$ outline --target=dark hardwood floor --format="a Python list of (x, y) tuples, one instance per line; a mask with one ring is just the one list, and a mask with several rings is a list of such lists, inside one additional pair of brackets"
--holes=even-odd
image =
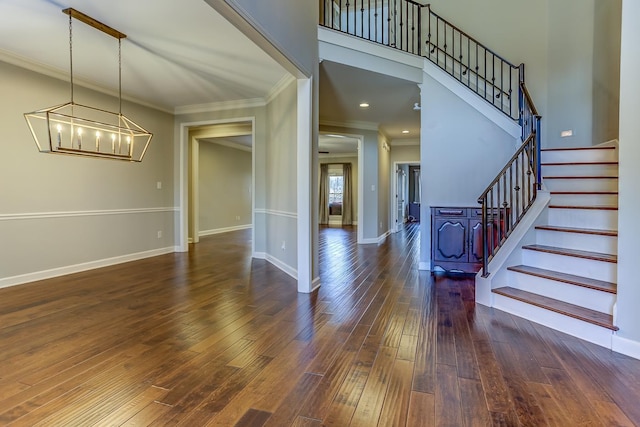
[(0, 290), (0, 425), (49, 426), (173, 425), (268, 426), (445, 426), (640, 425), (640, 362), (499, 311), (475, 305), (472, 279), (436, 277), (417, 270), (419, 237), (416, 223), (379, 245), (356, 246), (355, 229), (323, 228), (320, 235), (321, 288), (311, 295), (297, 294), (295, 281), (265, 261), (250, 260), (250, 232), (236, 232), (203, 238), (188, 254), (172, 254)]

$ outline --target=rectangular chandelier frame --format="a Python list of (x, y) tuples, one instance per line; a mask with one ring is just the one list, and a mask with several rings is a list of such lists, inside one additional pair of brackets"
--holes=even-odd
[[(112, 159), (136, 162), (140, 162), (146, 153), (153, 134), (122, 114), (122, 90), (121, 41), (126, 35), (72, 8), (68, 8), (61, 11), (69, 16), (70, 75), (71, 101), (67, 103), (26, 113), (24, 115), (37, 146), (40, 152)], [(117, 39), (118, 43), (118, 57), (119, 109), (118, 113), (80, 104), (74, 102), (72, 17)]]

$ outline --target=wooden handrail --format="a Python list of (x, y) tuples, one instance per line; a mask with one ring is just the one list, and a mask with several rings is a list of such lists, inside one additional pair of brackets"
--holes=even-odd
[(533, 116), (541, 117), (538, 113), (534, 103), (524, 82), (520, 82), (520, 87), (528, 105), (530, 106), (531, 112)]

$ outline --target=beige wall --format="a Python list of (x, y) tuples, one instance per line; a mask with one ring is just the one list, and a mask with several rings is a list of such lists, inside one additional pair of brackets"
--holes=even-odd
[[(101, 159), (85, 158), (38, 153), (22, 113), (69, 102), (69, 83), (0, 62), (0, 115), (3, 129), (0, 138), (4, 151), (0, 161), (0, 285), (31, 280), (38, 274), (51, 275), (89, 267), (110, 258), (129, 257), (151, 252), (174, 250), (173, 159), (173, 124), (171, 115), (127, 102), (123, 103), (123, 113), (154, 133), (149, 150), (142, 163), (131, 163)], [(76, 86), (75, 101), (97, 107), (117, 111), (118, 99)], [(158, 181), (163, 189), (156, 189)], [(41, 272), (58, 268), (46, 274)], [(159, 230), (163, 237), (157, 237)]]
[(252, 222), (251, 214), (252, 203), (251, 199), (252, 171), (252, 152), (217, 144), (216, 139), (223, 143), (225, 138), (214, 138), (212, 142), (200, 141), (199, 146), (199, 226), (201, 235), (236, 227), (250, 226)]

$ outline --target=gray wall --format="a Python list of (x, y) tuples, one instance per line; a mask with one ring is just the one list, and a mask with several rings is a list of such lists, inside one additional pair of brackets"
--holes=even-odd
[[(620, 25), (620, 0), (545, 0), (533, 2), (521, 1), (489, 0), (481, 2), (473, 0), (461, 0), (454, 2), (443, 0), (432, 0), (433, 10), (515, 64), (526, 63), (526, 81), (535, 103), (543, 118), (543, 146), (582, 146), (595, 144), (617, 137), (618, 109), (617, 105)], [(560, 131), (570, 129), (574, 131), (574, 137), (560, 138)]]
[[(431, 221), (429, 208), (433, 206), (477, 206), (477, 198), (513, 154), (516, 146), (516, 140), (461, 99), (426, 74), (422, 87), (421, 171), (422, 193), (421, 216), (421, 268), (426, 269), (430, 259)], [(464, 125), (460, 124), (463, 117)]]
[[(51, 269), (64, 268), (78, 264), (100, 262), (106, 259), (162, 249), (174, 250), (173, 152), (172, 115), (127, 102), (123, 103), (123, 113), (155, 134), (142, 164), (38, 153), (22, 113), (63, 103), (69, 101), (69, 83), (0, 62), (0, 80), (2, 131), (0, 137), (4, 152), (0, 160), (0, 282), (8, 277), (31, 274)], [(75, 101), (114, 111), (118, 106), (118, 99), (76, 86)], [(162, 182), (162, 189), (156, 189), (156, 182)], [(162, 232), (162, 238), (157, 237), (158, 230)]]
[[(301, 72), (308, 77), (314, 74), (318, 61), (317, 27), (318, 23), (318, 4), (312, 1), (286, 0), (257, 1), (253, 0), (226, 0), (224, 1), (245, 19)], [(219, 10), (218, 1), (206, 0), (213, 7)], [(296, 70), (289, 69), (296, 76)]]
[[(267, 106), (267, 123), (268, 135), (267, 139), (265, 177), (266, 185), (267, 247), (267, 254), (277, 259), (292, 269), (297, 270), (297, 158), (297, 82), (294, 81), (274, 99)], [(285, 249), (281, 249), (284, 243)]]
[[(217, 230), (242, 226), (250, 226), (252, 221), (251, 214), (252, 156), (251, 152), (218, 144), (214, 142), (199, 141), (199, 222), (200, 234), (209, 234)], [(213, 141), (220, 139), (224, 142), (224, 138), (217, 138)]]

